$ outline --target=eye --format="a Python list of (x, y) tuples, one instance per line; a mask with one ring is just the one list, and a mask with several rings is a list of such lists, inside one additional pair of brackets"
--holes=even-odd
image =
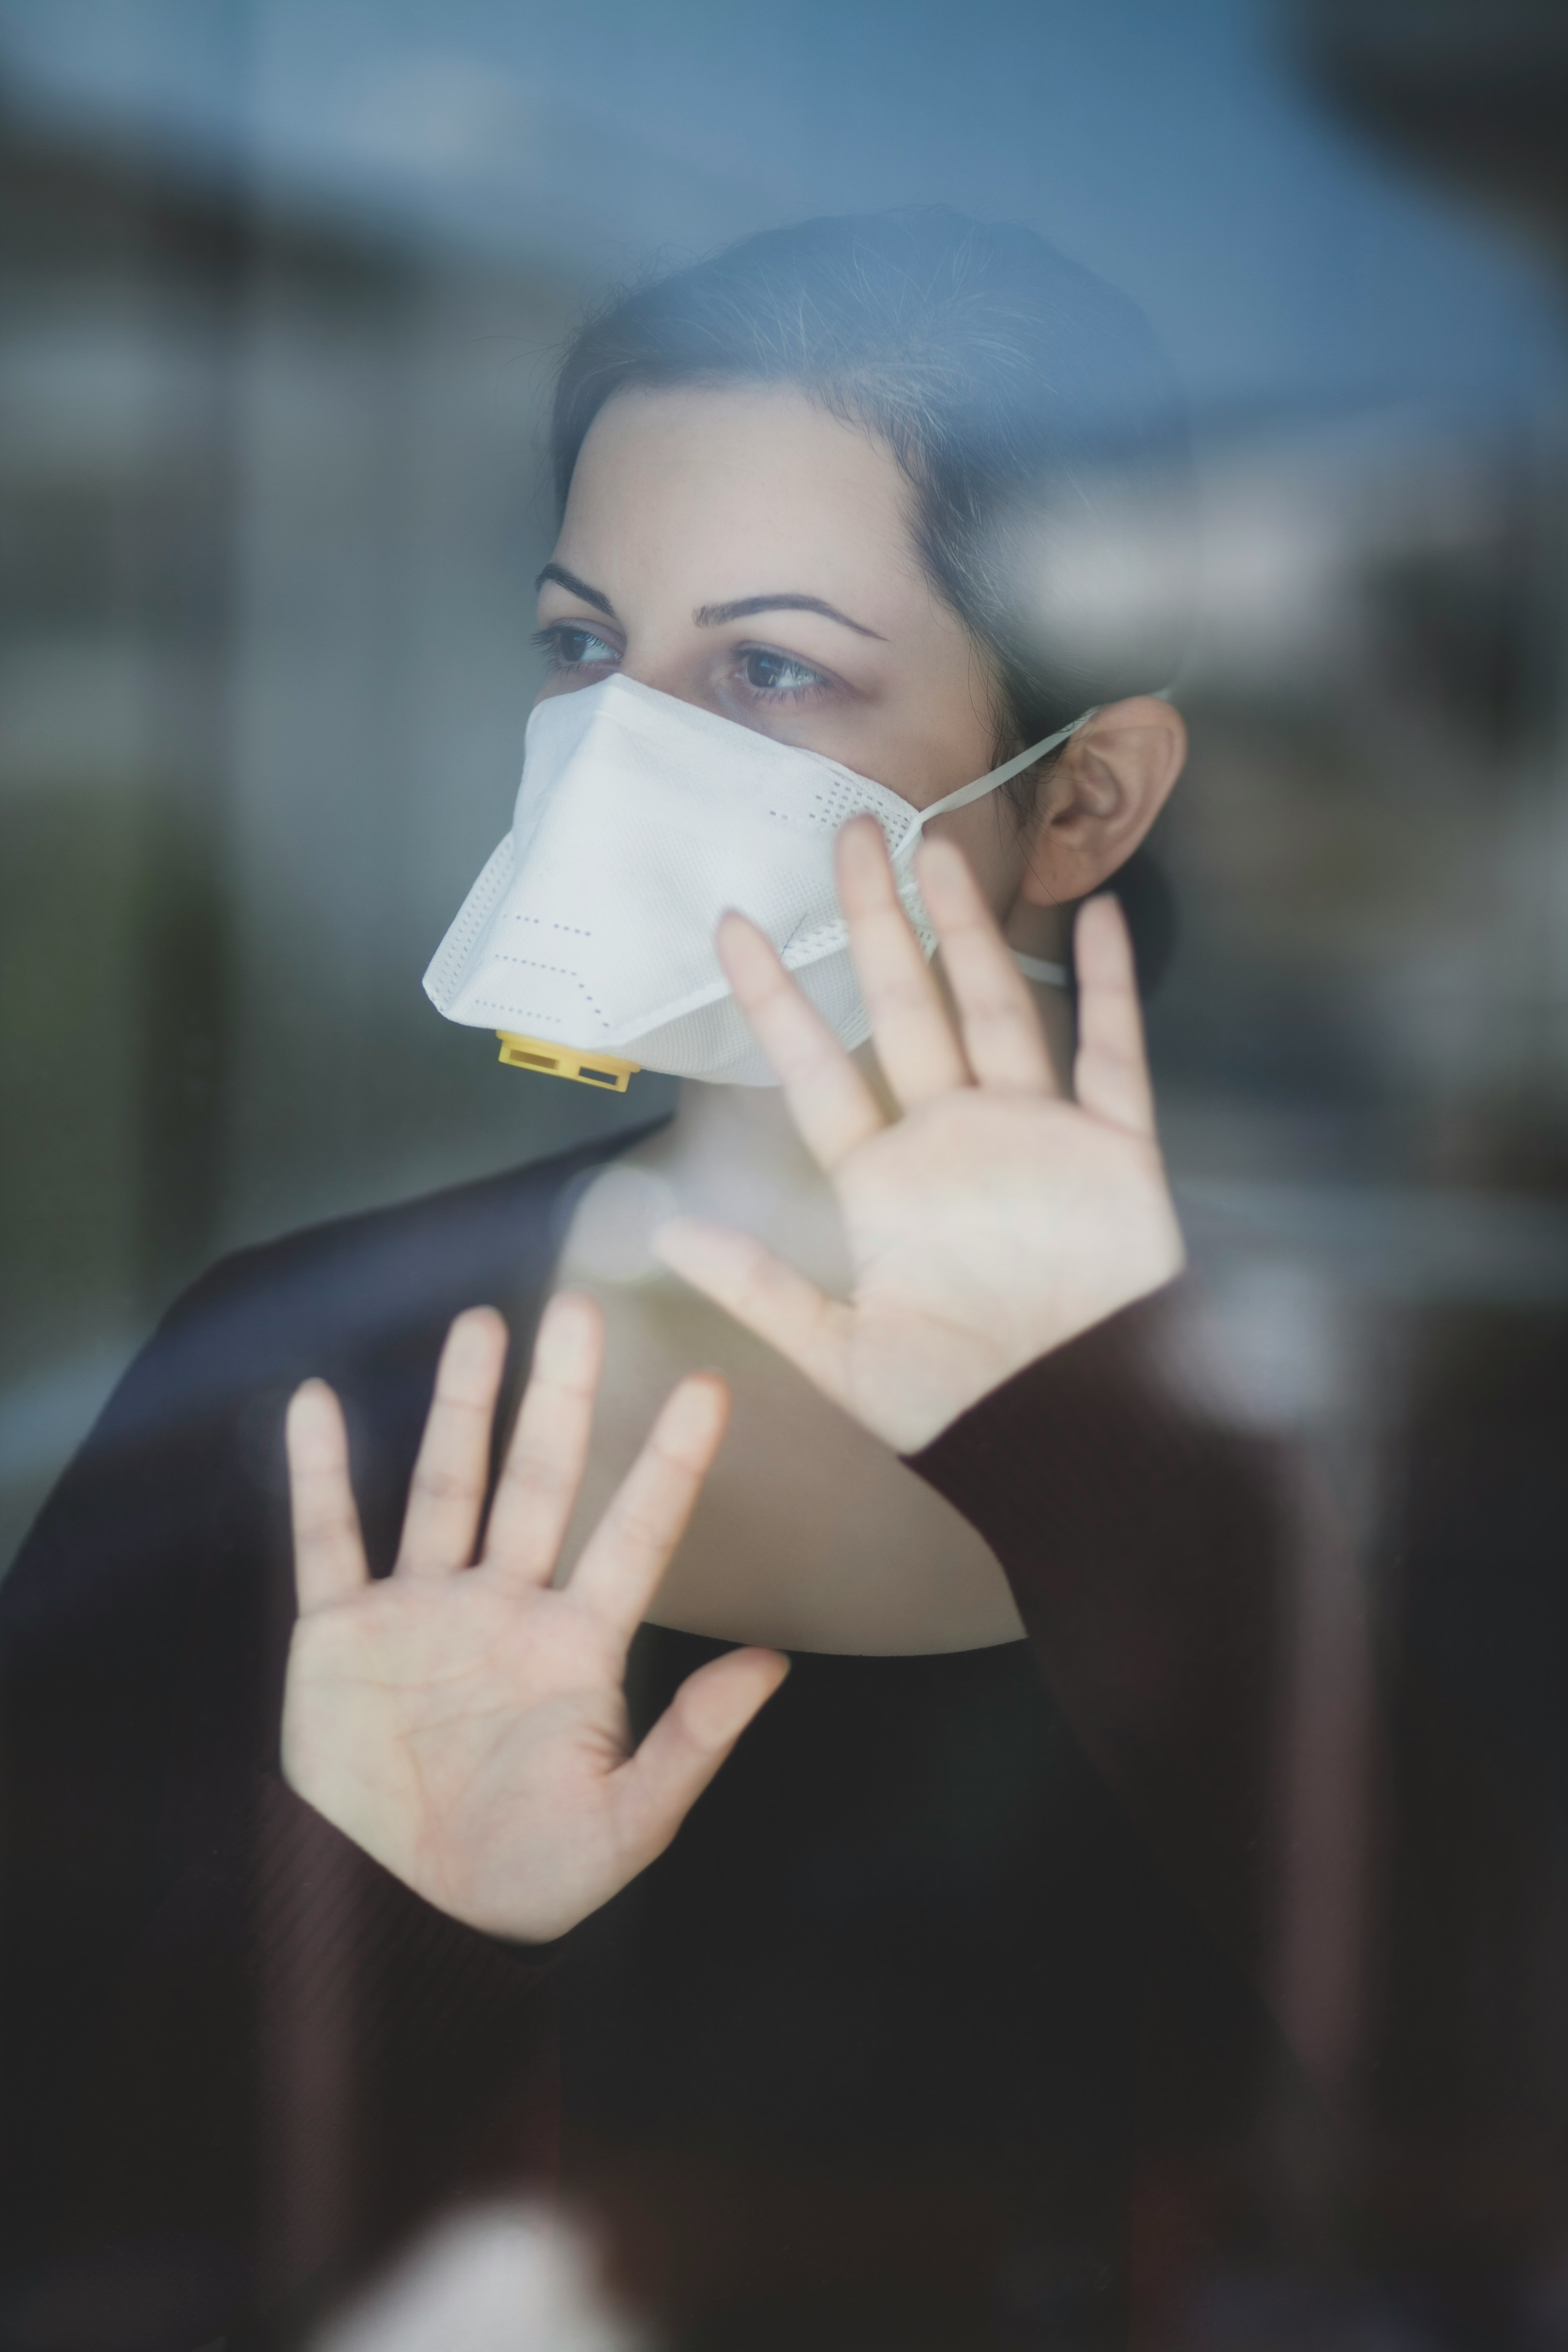
[(532, 641), (546, 656), (552, 671), (563, 672), (584, 667), (616, 663), (620, 658), (617, 648), (582, 624), (561, 622), (542, 628)]
[(799, 695), (825, 688), (829, 683), (824, 675), (800, 661), (780, 653), (760, 648), (747, 649), (741, 656), (741, 670), (746, 685), (752, 692), (763, 695)]

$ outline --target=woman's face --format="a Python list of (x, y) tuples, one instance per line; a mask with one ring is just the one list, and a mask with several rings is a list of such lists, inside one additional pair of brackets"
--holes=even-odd
[[(994, 765), (994, 710), (984, 658), (956, 615), (926, 583), (910, 534), (908, 485), (888, 449), (788, 388), (676, 388), (618, 394), (595, 418), (576, 466), (560, 538), (540, 584), (539, 625), (552, 671), (544, 695), (569, 693), (616, 672), (781, 740), (823, 753), (923, 807)], [(1024, 856), (1014, 828), (988, 801), (936, 821), (963, 844), (999, 912), (1016, 895)]]

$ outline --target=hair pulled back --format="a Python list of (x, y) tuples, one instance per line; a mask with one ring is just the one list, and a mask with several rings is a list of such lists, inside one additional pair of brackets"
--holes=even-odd
[(570, 346), (558, 376), (551, 432), (554, 490), (563, 508), (584, 439), (605, 402), (630, 386), (789, 384), (887, 444), (910, 485), (914, 541), (930, 581), (991, 659), (999, 756), (1046, 736), (1089, 706), (1165, 685), (1180, 658), (1184, 595), (1142, 600), (1130, 626), (1082, 630), (1072, 617), (1094, 595), (1055, 559), (1062, 548), (1093, 547), (1096, 514), (1183, 503), (1188, 460), (1182, 404), (1171, 368), (1146, 320), (1131, 301), (1023, 226), (981, 224), (943, 206), (814, 220), (751, 236), (711, 257), (624, 292), (586, 321)]

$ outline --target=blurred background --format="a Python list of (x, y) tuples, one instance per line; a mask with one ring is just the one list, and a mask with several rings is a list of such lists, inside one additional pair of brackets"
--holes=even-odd
[[(1376, 116), (1367, 9), (1288, 15), (1252, 0), (988, 6), (786, 5), (763, 16), (689, 0), (559, 12), (515, 0), (5, 0), (0, 10), (4, 644), (0, 656), (4, 1346), (0, 1427), (5, 1554), (132, 1347), (184, 1282), (236, 1244), (537, 1154), (591, 1122), (639, 1116), (662, 1081), (645, 1079), (622, 1106), (498, 1068), (489, 1039), (440, 1022), (418, 977), (468, 882), (507, 824), (534, 678), (530, 586), (552, 530), (541, 480), (541, 405), (574, 316), (627, 274), (808, 212), (933, 199), (1033, 225), (1138, 298), (1173, 349), (1191, 397), (1207, 478), (1207, 612), (1181, 692), (1194, 725), (1194, 765), (1155, 847), (1176, 897), (1181, 944), (1155, 1006), (1163, 1093), (1179, 1163), (1216, 1213), (1254, 1220), (1267, 1247), (1328, 1256), (1354, 1291), (1568, 1292), (1568, 1236), (1550, 1212), (1568, 1093), (1568, 812), (1561, 759), (1565, 338), (1559, 268), (1521, 192), (1424, 177)], [(1399, 78), (1397, 11), (1380, 62)]]
[[(1169, 344), (1189, 392), (1205, 490), (1200, 641), (1177, 694), (1193, 729), (1192, 767), (1152, 845), (1175, 911), (1175, 950), (1150, 1008), (1164, 1122), (1189, 1225), (1244, 1380), (1214, 1410), (1299, 1430), (1320, 1453), (1380, 1605), (1542, 1788), (1568, 1805), (1568, 1748), (1556, 1729), (1568, 1646), (1568, 14), (1558, 5), (1233, 0), (777, 0), (772, 8), (637, 0), (0, 0), (0, 1552), (8, 1553), (120, 1370), (173, 1296), (219, 1253), (300, 1223), (500, 1168), (660, 1104), (667, 1081), (640, 1079), (624, 1103), (500, 1069), (489, 1037), (440, 1022), (418, 986), (428, 954), (509, 818), (535, 677), (531, 583), (552, 534), (542, 474), (542, 400), (573, 318), (629, 274), (801, 215), (930, 200), (1030, 224), (1137, 298)], [(1353, 2073), (1366, 2000), (1365, 1921), (1318, 1899), (1365, 1825), (1347, 1757), (1363, 1696), (1334, 1666), (1346, 1595), (1304, 1539), (1296, 1742), (1282, 1786), (1308, 1828), (1283, 1998)], [(1563, 1884), (1521, 1893), (1541, 1909), (1542, 2016), (1486, 2023), (1492, 2063), (1568, 2062), (1544, 2019), (1568, 1981)], [(1453, 1967), (1485, 1975), (1484, 1925)]]

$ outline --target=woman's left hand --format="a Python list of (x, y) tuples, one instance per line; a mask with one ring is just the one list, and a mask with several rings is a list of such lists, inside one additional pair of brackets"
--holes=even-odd
[(952, 1017), (898, 899), (880, 828), (867, 817), (844, 827), (837, 848), (838, 887), (881, 1071), (901, 1113), (889, 1118), (858, 1066), (796, 986), (763, 934), (737, 914), (721, 925), (718, 949), (733, 992), (781, 1079), (800, 1133), (837, 1191), (855, 1271), (849, 1300), (833, 1300), (756, 1238), (703, 1221), (681, 1217), (660, 1229), (656, 1244), (667, 1264), (781, 1352), (834, 1401), (901, 1453), (914, 1453), (1009, 1376), (1174, 1276), (1184, 1254), (1157, 1142), (1130, 942), (1114, 899), (1094, 898), (1080, 910), (1076, 935), (1079, 1036), (1071, 1100), (1058, 1088), (1030, 994), (958, 849), (939, 840), (921, 849), (918, 874), (958, 1013)]

